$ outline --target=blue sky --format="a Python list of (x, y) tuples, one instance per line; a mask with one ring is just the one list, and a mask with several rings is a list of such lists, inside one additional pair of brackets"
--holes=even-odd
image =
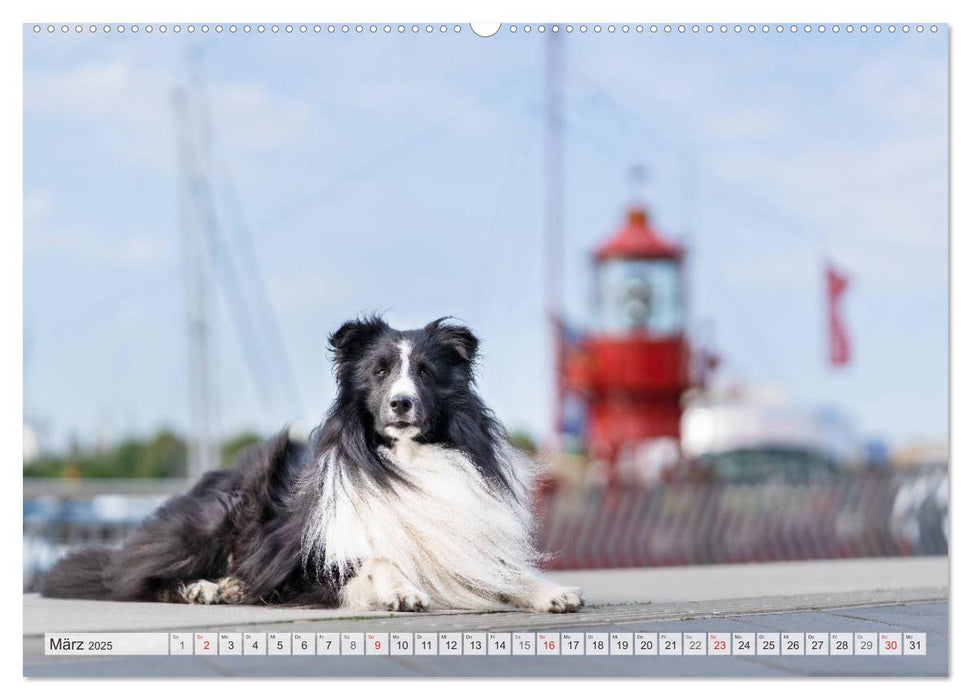
[[(187, 425), (183, 276), (172, 89), (186, 78), (186, 52), (193, 44), (204, 52), (218, 146), (217, 197), (225, 231), (246, 224), (301, 392), (303, 405), (258, 395), (224, 298), (216, 320), (220, 427), (272, 430), (289, 421), (310, 426), (334, 397), (325, 337), (350, 315), (378, 308), (398, 327), (413, 326), (449, 313), (466, 321), (483, 337), (482, 393), (508, 426), (543, 434), (549, 421), (551, 380), (542, 310), (542, 70), (545, 39), (539, 35), (374, 35), (35, 35), (24, 30), (24, 229), (25, 412), (44, 421), (52, 444), (76, 434), (82, 441)], [(566, 309), (574, 321), (589, 321), (589, 251), (618, 224), (631, 194), (629, 167), (641, 163), (651, 174), (642, 192), (660, 229), (689, 242), (692, 317), (713, 328), (725, 379), (779, 387), (794, 404), (839, 406), (865, 435), (881, 435), (896, 443), (948, 436), (947, 38), (941, 34), (766, 35), (571, 35), (566, 38)], [(824, 365), (822, 262), (828, 256), (853, 278), (845, 307), (854, 353), (852, 366), (835, 372)], [(241, 202), (234, 207), (227, 172)]]

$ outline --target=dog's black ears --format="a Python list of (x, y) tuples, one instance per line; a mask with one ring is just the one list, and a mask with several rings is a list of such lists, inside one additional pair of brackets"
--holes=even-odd
[(450, 317), (443, 317), (431, 322), (425, 326), (425, 330), (438, 336), (443, 343), (454, 349), (461, 359), (470, 364), (475, 360), (479, 345), (479, 339), (466, 327), (448, 323)]
[(381, 333), (390, 328), (379, 315), (369, 315), (345, 322), (341, 327), (330, 336), (328, 341), (330, 349), (334, 352), (335, 361), (339, 363), (347, 359), (352, 348), (362, 348)]

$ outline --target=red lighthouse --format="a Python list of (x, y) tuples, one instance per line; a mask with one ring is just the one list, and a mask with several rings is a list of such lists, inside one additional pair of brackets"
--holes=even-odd
[(681, 398), (692, 383), (688, 342), (685, 331), (684, 247), (664, 239), (653, 226), (646, 209), (637, 205), (629, 210), (625, 223), (593, 252), (595, 295), (594, 326), (577, 344), (574, 352), (565, 352), (562, 362), (562, 391), (583, 397), (586, 405), (586, 440), (590, 456), (612, 466), (621, 448), (659, 438), (680, 440)]

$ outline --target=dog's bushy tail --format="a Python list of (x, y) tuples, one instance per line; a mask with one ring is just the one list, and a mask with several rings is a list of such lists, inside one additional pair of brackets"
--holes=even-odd
[(93, 546), (70, 552), (64, 556), (47, 572), (42, 576), (38, 588), (43, 597), (106, 600), (112, 598), (108, 568), (114, 551), (106, 547)]

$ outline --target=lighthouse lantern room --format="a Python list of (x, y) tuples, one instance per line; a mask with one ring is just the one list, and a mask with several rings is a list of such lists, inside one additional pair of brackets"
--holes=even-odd
[(565, 388), (586, 398), (586, 438), (591, 458), (612, 465), (621, 447), (664, 437), (680, 441), (681, 399), (691, 384), (688, 341), (685, 332), (684, 247), (662, 237), (653, 226), (644, 206), (631, 207), (623, 225), (600, 245), (593, 254), (595, 296), (593, 329), (581, 340), (583, 352), (564, 368)]

